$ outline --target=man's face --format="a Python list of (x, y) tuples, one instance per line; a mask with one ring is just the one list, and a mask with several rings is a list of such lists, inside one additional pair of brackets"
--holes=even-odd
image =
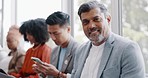
[(49, 26), (48, 24), (48, 32), (51, 38), (55, 43), (55, 44), (60, 46), (66, 42), (69, 36), (70, 30), (70, 28), (68, 27), (61, 27), (58, 25), (51, 25)]
[(17, 36), (13, 35), (9, 35), (11, 34), (7, 35), (7, 45), (10, 50), (15, 50), (17, 47), (19, 43), (18, 42), (17, 38), (14, 38)]
[(81, 14), (81, 20), (83, 27), (84, 32), (85, 34), (89, 39), (89, 40), (93, 42), (93, 44), (100, 44), (100, 42), (101, 42), (106, 38), (107, 38), (108, 33), (109, 31), (109, 27), (110, 19), (109, 17), (105, 17), (103, 13), (100, 12), (100, 9), (96, 8), (93, 9), (88, 12), (85, 12)]

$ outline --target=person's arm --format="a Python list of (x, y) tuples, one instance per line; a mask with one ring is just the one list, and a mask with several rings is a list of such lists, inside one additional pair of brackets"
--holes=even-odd
[[(47, 76), (48, 75), (53, 76), (58, 78), (62, 77), (63, 78), (71, 78), (71, 74), (68, 73), (66, 74), (59, 71), (52, 65), (47, 65), (46, 63), (46, 66), (44, 66), (38, 63), (39, 64), (35, 64), (34, 63), (33, 68), (36, 73), (41, 73), (45, 76), (46, 75)], [(51, 67), (50, 68), (50, 66), (51, 66)]]
[(33, 69), (38, 73), (42, 73), (47, 76), (47, 75), (52, 76), (59, 78), (62, 77), (63, 78), (67, 78), (67, 74), (63, 73), (56, 69), (56, 67), (51, 64), (43, 63), (45, 64), (35, 63), (37, 64), (33, 65)]
[(129, 43), (124, 50), (123, 55), (122, 53), (121, 68), (121, 76), (120, 74), (121, 78), (145, 78), (145, 69), (144, 62), (143, 58), (142, 53), (139, 47), (136, 43)]

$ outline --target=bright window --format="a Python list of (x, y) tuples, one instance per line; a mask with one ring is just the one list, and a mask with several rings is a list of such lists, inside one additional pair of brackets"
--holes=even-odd
[(2, 37), (1, 39), (2, 32), (1, 34), (2, 28), (1, 29), (2, 25), (2, 0), (0, 2), (0, 44), (2, 44), (2, 39), (1, 41)]
[(148, 0), (123, 0), (122, 5), (123, 6), (122, 11), (122, 30), (123, 36), (127, 37), (132, 40), (136, 41), (140, 46), (143, 54), (146, 68), (146, 73), (148, 73)]
[[(56, 11), (61, 11), (61, 0), (4, 0), (4, 16), (3, 25), (1, 26), (0, 27), (4, 26), (2, 27), (4, 28), (3, 31), (2, 35), (1, 32), (0, 33), (0, 36), (1, 34), (3, 39), (2, 39), (1, 43), (4, 47), (4, 49), (7, 49), (6, 38), (7, 33), (10, 26), (16, 24), (20, 26), (23, 22), (31, 19), (40, 18), (45, 18), (45, 19), (52, 13)], [(30, 47), (28, 43), (22, 43), (22, 46), (26, 47), (25, 48), (25, 50), (29, 48)], [(2, 14), (1, 12), (2, 2), (0, 2), (0, 21), (1, 19), (1, 14)], [(51, 41), (49, 41), (49, 43), (54, 45), (55, 44)], [(0, 23), (1, 25), (1, 21)], [(1, 1), (3, 0), (0, 0)]]
[[(17, 0), (17, 24), (20, 25), (25, 21), (32, 19), (38, 18), (42, 18), (46, 19), (50, 14), (56, 11), (61, 11), (61, 0)], [(48, 44), (52, 47), (56, 46), (55, 45), (51, 39), (50, 40)], [(26, 44), (24, 46), (26, 50), (30, 47), (28, 43), (24, 43)]]
[(61, 0), (17, 0), (17, 22), (20, 26), (22, 22), (30, 19), (39, 18), (45, 18), (46, 20), (47, 16), (48, 16), (52, 13), (56, 11), (61, 11)]

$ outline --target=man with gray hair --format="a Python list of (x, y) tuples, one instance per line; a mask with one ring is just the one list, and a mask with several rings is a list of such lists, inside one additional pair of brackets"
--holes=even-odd
[(74, 62), (74, 67), (72, 71), (71, 78), (145, 78), (145, 69), (143, 57), (139, 46), (138, 44), (130, 40), (129, 40), (111, 32), (110, 26), (111, 22), (111, 17), (107, 10), (107, 8), (102, 4), (96, 1), (91, 1), (81, 5), (78, 11), (78, 14), (82, 23), (83, 30), (85, 34), (90, 41), (87, 42), (80, 46), (78, 50), (77, 48), (77, 52)]

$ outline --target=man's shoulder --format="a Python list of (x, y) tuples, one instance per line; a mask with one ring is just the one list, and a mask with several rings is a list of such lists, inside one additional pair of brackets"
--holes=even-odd
[(81, 47), (85, 47), (91, 44), (91, 41), (87, 41), (83, 43), (79, 46)]
[(71, 38), (68, 44), (67, 49), (68, 49), (73, 51), (78, 48), (80, 44), (75, 40), (75, 39)]
[(83, 50), (84, 50), (90, 47), (91, 45), (91, 41), (86, 41), (88, 42), (81, 43), (78, 47), (78, 48), (77, 52)]
[(131, 40), (127, 37), (125, 37), (115, 34), (111, 35), (114, 36), (114, 40), (117, 44), (121, 44), (119, 43), (124, 44), (134, 43), (136, 42)]
[[(114, 39), (113, 43), (111, 43), (114, 47), (116, 50), (116, 51), (120, 50), (121, 53), (124, 49), (124, 51), (126, 50), (128, 51), (124, 53), (129, 53), (128, 50), (129, 52), (131, 48), (132, 49), (140, 52), (140, 49), (138, 43), (134, 41), (127, 38), (123, 37), (119, 35), (114, 35)], [(119, 53), (119, 52), (118, 51), (118, 53)]]
[(60, 47), (61, 46), (56, 46), (51, 50), (53, 51), (57, 51)]
[(71, 38), (69, 44), (69, 45), (78, 46), (80, 44), (73, 38)]

